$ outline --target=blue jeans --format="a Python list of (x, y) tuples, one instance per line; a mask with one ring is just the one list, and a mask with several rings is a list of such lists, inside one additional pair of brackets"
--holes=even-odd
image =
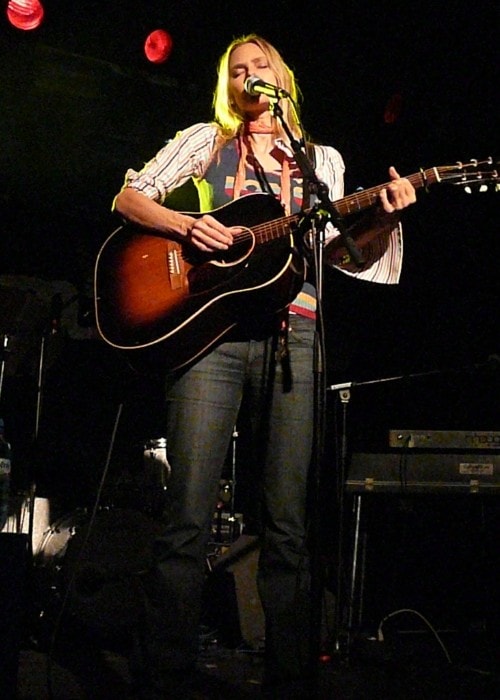
[(257, 584), (266, 620), (266, 676), (269, 681), (279, 683), (301, 677), (307, 664), (309, 629), (309, 563), (305, 544), (307, 489), (313, 437), (314, 388), (313, 357), (315, 321), (291, 315), (288, 336), (289, 364), (276, 361), (276, 337), (223, 343), (185, 372), (167, 381), (167, 449), (172, 470), (168, 491), (169, 502), (164, 533), (156, 540), (154, 552), (155, 568), (148, 584), (148, 604), (143, 642), (148, 666), (162, 673), (191, 666), (196, 659), (208, 540), (223, 466), (244, 394), (249, 403), (256, 458), (262, 466), (262, 533)]

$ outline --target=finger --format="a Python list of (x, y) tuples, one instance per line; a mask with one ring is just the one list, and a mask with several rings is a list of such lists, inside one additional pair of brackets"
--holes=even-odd
[(389, 186), (391, 201), (400, 208), (403, 208), (416, 201), (416, 193), (414, 187), (408, 179), (402, 178), (393, 181)]
[(391, 183), (385, 189), (386, 206), (384, 206), (384, 210), (391, 212), (402, 208), (401, 193), (401, 179), (398, 172), (394, 166), (390, 166), (389, 171), (389, 175), (391, 179)]
[(203, 231), (214, 240), (228, 245), (232, 244), (233, 240), (232, 232), (215, 218), (209, 215), (205, 215), (200, 221)]
[(196, 231), (198, 232), (193, 233), (192, 242), (200, 249), (205, 251), (226, 250), (230, 247), (228, 244), (215, 239), (210, 235), (204, 233), (200, 231)]
[(406, 179), (402, 180), (403, 186), (403, 194), (405, 198), (405, 205), (411, 204), (416, 202), (416, 193), (415, 189), (410, 181)]
[(388, 193), (386, 188), (381, 190), (379, 195), (382, 206), (385, 212), (389, 213), (393, 213), (397, 208), (389, 200)]
[(226, 250), (231, 242), (231, 241), (220, 232), (214, 229), (205, 222), (199, 221), (193, 226), (191, 233), (191, 241), (201, 249), (204, 250)]
[(225, 239), (229, 242), (232, 242), (232, 233), (230, 229), (216, 219), (210, 215), (207, 215), (202, 218), (208, 225), (210, 229), (218, 232)]

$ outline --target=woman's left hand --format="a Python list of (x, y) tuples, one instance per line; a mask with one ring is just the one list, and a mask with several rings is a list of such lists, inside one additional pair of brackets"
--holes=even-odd
[(389, 174), (391, 178), (391, 183), (380, 191), (380, 201), (385, 212), (392, 213), (403, 209), (416, 201), (416, 195), (414, 187), (409, 180), (401, 177), (392, 165), (389, 169)]

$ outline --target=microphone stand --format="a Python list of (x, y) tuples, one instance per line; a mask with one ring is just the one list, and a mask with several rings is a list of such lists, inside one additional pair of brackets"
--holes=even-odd
[(0, 404), (1, 406), (1, 401), (3, 389), (4, 377), (6, 365), (6, 362), (9, 350), (8, 347), (9, 342), (9, 338), (8, 334), (3, 334), (2, 345), (0, 348)]
[(290, 141), (290, 144), (296, 161), (304, 177), (308, 184), (310, 192), (318, 197), (320, 208), (315, 207), (314, 210), (318, 211), (322, 207), (328, 215), (336, 229), (339, 231), (341, 239), (349, 254), (354, 263), (359, 267), (364, 266), (364, 260), (361, 253), (354, 240), (348, 233), (344, 220), (329, 197), (327, 185), (318, 179), (312, 164), (306, 154), (302, 149), (303, 144), (294, 137), (283, 116), (283, 111), (277, 101), (274, 101), (272, 107), (274, 116), (280, 121)]
[(325, 237), (325, 226), (327, 218), (322, 214), (325, 212), (339, 232), (343, 243), (355, 264), (361, 267), (364, 263), (361, 253), (348, 233), (343, 219), (329, 198), (327, 185), (319, 180), (307, 155), (302, 149), (304, 144), (295, 138), (284, 118), (283, 111), (276, 98), (270, 102), (273, 114), (281, 123), (289, 139), (295, 159), (310, 193), (315, 195), (319, 201), (308, 215), (311, 224), (312, 238), (314, 249), (314, 277), (316, 285), (317, 307), (313, 367), (315, 379), (314, 396), (314, 422), (313, 451), (311, 459), (311, 468), (313, 489), (311, 507), (312, 518), (311, 523), (310, 553), (311, 561), (311, 601), (308, 674), (311, 684), (311, 697), (318, 696), (319, 690), (319, 664), (321, 645), (322, 598), (324, 586), (324, 577), (321, 565), (320, 543), (320, 511), (321, 471), (324, 454), (325, 416), (326, 392), (324, 374), (324, 341), (322, 303), (323, 281), (323, 257)]
[[(45, 385), (45, 370), (47, 347), (47, 341), (50, 336), (58, 333), (60, 328), (61, 316), (63, 309), (61, 295), (58, 293), (52, 297), (49, 317), (41, 334), (38, 358), (38, 371), (37, 375), (35, 421), (33, 437), (33, 444), (36, 448), (38, 445), (40, 430), (40, 423), (42, 415), (43, 397), (43, 393)], [(31, 556), (35, 553), (33, 545), (35, 518), (35, 511), (37, 495), (37, 475), (32, 473), (28, 496), (29, 508), (28, 537)]]

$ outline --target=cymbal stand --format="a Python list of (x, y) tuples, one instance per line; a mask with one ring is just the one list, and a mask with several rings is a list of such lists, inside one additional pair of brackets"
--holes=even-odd
[[(33, 439), (34, 446), (38, 442), (40, 427), (40, 421), (42, 413), (43, 392), (45, 373), (45, 362), (46, 348), (47, 332), (43, 332), (40, 339), (40, 346), (38, 360), (37, 385), (36, 388), (36, 405)], [(32, 544), (33, 546), (34, 524), (36, 497), (36, 477), (32, 475), (28, 496), (29, 511), (28, 532), (28, 540), (31, 554), (33, 554)], [(53, 334), (58, 332), (53, 321), (47, 334)]]
[(235, 505), (236, 472), (236, 460), (237, 440), (239, 436), (236, 424), (233, 429), (232, 436), (231, 465), (231, 493), (229, 505), (230, 505), (229, 516), (228, 520), (229, 524), (229, 537), (231, 543), (235, 540), (237, 521), (236, 522)]
[[(342, 424), (339, 456), (336, 473), (336, 487), (338, 530), (336, 538), (337, 552), (336, 575), (336, 590), (334, 616), (334, 653), (340, 656), (345, 652), (349, 652), (350, 644), (352, 596), (349, 607), (349, 619), (347, 627), (347, 636), (343, 647), (341, 639), (341, 620), (343, 612), (343, 598), (342, 594), (344, 574), (344, 537), (345, 515), (345, 486), (347, 474), (347, 410), (351, 395), (350, 389), (345, 385), (340, 385), (338, 396), (342, 405)], [(357, 550), (357, 530), (355, 540), (355, 545)], [(354, 580), (354, 572), (351, 576), (351, 584)], [(352, 559), (357, 563), (357, 555)], [(330, 391), (338, 387), (329, 387)]]
[(2, 347), (0, 350), (0, 402), (1, 402), (5, 372), (6, 363), (6, 359), (8, 352), (9, 335), (3, 334)]

